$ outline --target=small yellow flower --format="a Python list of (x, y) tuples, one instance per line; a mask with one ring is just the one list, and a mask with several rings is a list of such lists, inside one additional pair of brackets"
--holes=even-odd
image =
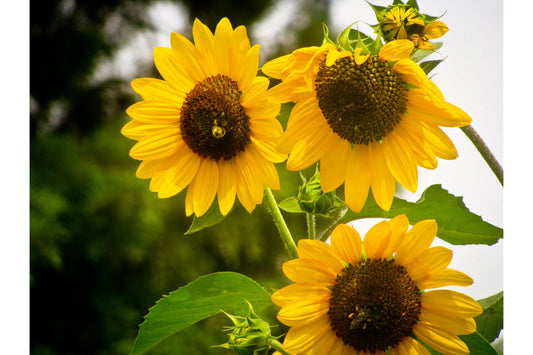
[(396, 180), (411, 192), (416, 191), (418, 179), (417, 166), (433, 169), (437, 166), (437, 157), (445, 159), (456, 159), (457, 152), (452, 142), (438, 126), (458, 127), (470, 124), (471, 119), (464, 111), (446, 101), (437, 86), (431, 82), (421, 68), (409, 58), (414, 44), (407, 40), (396, 40), (385, 44), (377, 55), (371, 54), (362, 55), (359, 47), (353, 54), (348, 51), (339, 51), (334, 45), (325, 44), (320, 47), (306, 47), (266, 63), (262, 69), (265, 74), (283, 81), (271, 90), (273, 99), (283, 102), (292, 101), (296, 103), (290, 115), (286, 131), (279, 142), (278, 149), (284, 153), (290, 153), (287, 163), (288, 170), (302, 170), (320, 160), (320, 175), (323, 192), (330, 192), (345, 183), (345, 200), (352, 211), (359, 212), (364, 207), (370, 187), (378, 205), (387, 211), (390, 207), (394, 196)]
[(363, 241), (355, 229), (347, 225), (338, 225), (331, 234), (331, 245), (315, 240), (300, 240), (298, 244), (298, 258), (287, 262), (283, 266), (284, 274), (295, 283), (280, 289), (272, 295), (273, 302), (282, 307), (277, 316), (279, 320), (290, 327), (283, 344), (284, 349), (291, 354), (318, 354), (341, 355), (372, 354), (388, 355), (431, 354), (412, 334), (437, 351), (446, 354), (469, 354), (469, 349), (457, 335), (469, 334), (477, 329), (473, 318), (482, 312), (481, 306), (470, 297), (458, 292), (444, 289), (423, 291), (450, 285), (467, 286), (474, 282), (469, 276), (459, 271), (447, 268), (452, 259), (452, 251), (441, 246), (430, 247), (437, 231), (437, 223), (433, 220), (425, 220), (416, 224), (408, 231), (409, 222), (405, 214), (388, 221), (380, 222), (369, 230)]
[(286, 157), (274, 148), (282, 132), (282, 127), (276, 119), (280, 105), (270, 100), (268, 93), (269, 80), (265, 77), (258, 77), (259, 45), (250, 46), (245, 27), (241, 26), (233, 29), (228, 19), (224, 17), (217, 26), (214, 34), (197, 19), (192, 26), (195, 45), (180, 34), (171, 33), (171, 48), (155, 48), (154, 53), (155, 64), (164, 80), (149, 78), (136, 79), (131, 83), (133, 88), (144, 100), (129, 107), (127, 113), (133, 119), (123, 127), (121, 133), (127, 137), (138, 141), (130, 151), (131, 157), (142, 161), (137, 171), (137, 178), (151, 179), (150, 190), (158, 192), (159, 198), (166, 198), (177, 194), (187, 187), (186, 204), (186, 213), (201, 216), (207, 211), (217, 195), (220, 212), (225, 215), (232, 209), (236, 195), (244, 207), (250, 212), (262, 201), (264, 186), (279, 190), (279, 179), (274, 163), (285, 161)]
[(411, 7), (398, 5), (391, 8), (385, 15), (381, 23), (383, 33), (384, 33), (386, 40), (407, 39), (413, 41), (415, 48), (424, 49), (432, 49), (436, 47), (427, 41), (430, 39), (436, 39), (441, 37), (448, 31), (448, 27), (441, 21), (432, 21), (426, 24), (422, 16), (416, 10)]

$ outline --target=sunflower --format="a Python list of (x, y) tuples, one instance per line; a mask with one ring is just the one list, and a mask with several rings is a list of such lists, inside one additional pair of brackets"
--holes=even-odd
[(362, 241), (356, 230), (348, 225), (338, 225), (331, 234), (331, 245), (318, 240), (300, 240), (298, 244), (298, 258), (283, 264), (283, 271), (294, 283), (279, 290), (272, 295), (273, 302), (282, 307), (278, 314), (278, 319), (290, 327), (283, 344), (284, 349), (291, 354), (324, 354), (335, 355), (380, 354), (398, 355), (431, 353), (417, 340), (444, 354), (469, 354), (469, 349), (457, 335), (469, 334), (477, 329), (473, 318), (482, 312), (481, 306), (468, 296), (456, 291), (442, 289), (429, 291), (424, 290), (452, 285), (467, 286), (474, 282), (469, 276), (459, 271), (447, 268), (452, 258), (452, 251), (441, 246), (430, 247), (438, 228), (435, 220), (425, 220), (416, 224), (407, 232), (409, 221), (405, 215), (400, 215), (389, 221), (382, 221), (371, 228)]
[(416, 10), (411, 7), (405, 6), (395, 6), (390, 8), (385, 14), (382, 20), (381, 25), (384, 35), (387, 40), (406, 39), (413, 41), (415, 48), (431, 50), (435, 48), (434, 44), (429, 43), (427, 39), (436, 39), (441, 37), (448, 32), (448, 28), (442, 21), (432, 21), (426, 24), (422, 16)]
[(262, 201), (264, 186), (279, 190), (279, 179), (274, 163), (285, 161), (286, 156), (274, 149), (283, 129), (276, 119), (281, 104), (270, 101), (268, 92), (269, 80), (265, 77), (258, 77), (259, 45), (250, 46), (245, 27), (241, 26), (233, 29), (228, 18), (223, 18), (218, 24), (214, 34), (196, 18), (193, 25), (194, 44), (178, 33), (171, 33), (171, 48), (155, 48), (153, 61), (164, 80), (152, 78), (140, 78), (132, 81), (132, 87), (144, 100), (131, 106), (126, 110), (131, 119), (120, 132), (127, 137), (138, 141), (130, 151), (130, 157), (142, 161), (136, 173), (138, 178), (151, 179), (150, 190), (157, 192), (160, 199), (178, 194), (187, 186), (186, 205), (186, 214), (201, 216), (207, 211), (217, 195), (220, 211), (224, 216), (230, 211), (237, 195), (242, 205), (250, 212)]
[(441, 92), (418, 65), (408, 58), (415, 47), (410, 40), (396, 40), (385, 44), (376, 56), (370, 53), (363, 55), (360, 47), (352, 53), (327, 43), (319, 47), (305, 47), (266, 63), (262, 69), (266, 75), (283, 80), (271, 90), (272, 98), (280, 102), (296, 102), (291, 112), (286, 130), (277, 146), (282, 153), (290, 153), (287, 163), (288, 170), (301, 170), (320, 160), (321, 185), (324, 192), (332, 191), (345, 182), (345, 199), (351, 209), (358, 213), (363, 208), (370, 187), (378, 205), (384, 210), (389, 210), (395, 193), (395, 180), (412, 192), (416, 191), (418, 179), (417, 166), (432, 169), (438, 166), (436, 158), (456, 159), (457, 152), (452, 142), (438, 126), (457, 127), (468, 125), (472, 120), (463, 110), (445, 101)]

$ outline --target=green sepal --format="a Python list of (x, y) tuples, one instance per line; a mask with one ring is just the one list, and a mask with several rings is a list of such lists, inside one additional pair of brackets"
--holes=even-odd
[(367, 4), (374, 10), (378, 23), (379, 23), (384, 19), (385, 15), (388, 11), (390, 6), (388, 7), (384, 7), (372, 4), (367, 1)]
[(356, 40), (350, 39), (350, 34), (353, 30), (350, 28), (357, 22), (354, 22), (347, 27), (338, 35), (337, 40), (338, 44), (342, 50), (343, 49), (349, 51), (353, 53), (355, 48), (352, 44), (355, 44)]
[(436, 47), (433, 49), (429, 50), (421, 49), (417, 49), (411, 54), (410, 59), (418, 63), (442, 47), (443, 43), (444, 42), (430, 42)]
[(427, 75), (445, 59), (440, 59), (442, 60), (438, 60), (426, 61), (418, 64), (423, 69), (426, 74)]
[(417, 10), (418, 11), (419, 11), (419, 7), (416, 0), (408, 0), (405, 4), (405, 5), (413, 8)]
[(184, 234), (187, 235), (197, 232), (203, 229), (214, 225), (219, 223), (224, 220), (226, 216), (222, 215), (220, 211), (217, 199), (215, 197), (214, 201), (206, 213), (200, 217), (194, 216), (193, 220), (189, 228)]
[(338, 45), (329, 37), (329, 29), (325, 23), (322, 23), (323, 33), (324, 35), (323, 44), (328, 43), (332, 44), (336, 46)]

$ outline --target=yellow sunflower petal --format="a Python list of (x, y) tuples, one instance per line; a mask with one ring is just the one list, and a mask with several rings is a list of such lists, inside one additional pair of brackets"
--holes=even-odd
[(185, 204), (186, 216), (191, 216), (194, 212), (193, 202), (194, 190), (195, 181), (194, 178), (188, 186), (186, 196)]
[(131, 85), (134, 91), (138, 93), (144, 100), (166, 101), (169, 102), (176, 103), (176, 106), (181, 106), (181, 103), (185, 100), (186, 93), (176, 90), (165, 81), (163, 80), (152, 78), (137, 78), (132, 81)]
[(406, 59), (410, 57), (410, 55), (414, 48), (414, 44), (409, 40), (405, 39), (398, 39), (400, 40), (391, 41), (385, 44), (380, 50), (378, 57), (382, 60), (392, 62), (398, 61), (402, 59)]
[(424, 36), (430, 39), (436, 39), (441, 37), (448, 32), (448, 28), (443, 22), (439, 21), (434, 21), (427, 25), (424, 29)]
[(121, 130), (121, 134), (131, 139), (140, 140), (150, 135), (158, 135), (163, 133), (168, 129), (174, 130), (179, 129), (178, 123), (168, 124), (154, 124), (141, 122), (137, 120), (130, 120)]
[[(287, 161), (287, 169), (295, 171), (301, 170), (306, 168), (318, 161), (322, 156), (327, 148), (324, 146), (324, 142), (327, 142), (329, 138), (333, 133), (329, 127), (327, 129), (310, 131), (311, 134), (305, 139), (297, 142), (292, 149), (291, 153)], [(320, 126), (319, 124), (315, 128)]]
[(136, 177), (142, 179), (147, 179), (151, 178), (154, 173), (158, 170), (158, 168), (162, 162), (166, 160), (165, 158), (160, 158), (162, 159), (152, 160), (145, 160), (140, 163), (137, 170), (136, 171)]
[(391, 233), (390, 240), (387, 246), (383, 252), (383, 255), (387, 255), (389, 256), (394, 254), (399, 247), (403, 242), (405, 238), (406, 232), (409, 226), (409, 221), (407, 217), (403, 214), (395, 217), (388, 222), (391, 229)]
[(454, 285), (455, 286), (468, 286), (472, 285), (473, 281), (471, 277), (464, 273), (460, 271), (452, 269), (446, 269), (436, 274), (432, 274), (427, 278), (423, 279), (416, 282), (418, 289), (428, 289), (437, 288), (441, 287)]
[(217, 69), (220, 74), (227, 75), (231, 75), (230, 70), (230, 54), (233, 37), (233, 29), (229, 20), (226, 16), (219, 21), (216, 27), (214, 35), (214, 50), (217, 55), (215, 58), (215, 62)]
[(309, 299), (314, 299), (327, 302), (331, 296), (331, 291), (327, 287), (315, 285), (301, 284), (290, 284), (275, 292), (271, 297), (272, 301), (277, 305), (283, 307), (285, 304), (306, 298)]
[(227, 215), (233, 206), (234, 204), (236, 193), (236, 176), (234, 168), (232, 164), (228, 161), (224, 160), (220, 160), (218, 163), (219, 171), (219, 184), (218, 188), (217, 193), (218, 202), (220, 211), (222, 215)]
[(196, 82), (203, 80), (207, 75), (199, 61), (201, 55), (197, 48), (184, 36), (178, 33), (171, 33), (171, 47), (179, 63), (184, 69), (192, 80)]
[(328, 148), (320, 161), (320, 178), (323, 192), (326, 193), (334, 190), (342, 184), (346, 178), (347, 162), (351, 152), (351, 147), (348, 141), (338, 139), (338, 135), (332, 134), (329, 139), (329, 141), (324, 144)]
[(369, 149), (367, 145), (359, 144), (353, 147), (347, 162), (347, 167), (345, 183), (345, 198), (349, 208), (355, 212), (360, 212), (364, 206), (366, 202), (372, 178), (372, 166)]
[(331, 243), (333, 252), (342, 260), (349, 264), (356, 265), (361, 259), (361, 257), (363, 246), (360, 235), (358, 233), (353, 227), (345, 224), (339, 224), (333, 231), (331, 235)]
[(476, 324), (473, 318), (452, 318), (431, 312), (426, 309), (422, 309), (420, 316), (420, 320), (423, 322), (432, 324), (433, 326), (441, 328), (446, 330), (453, 334), (458, 335), (462, 335), (469, 334), (476, 331)]
[(138, 142), (131, 148), (130, 153), (131, 157), (138, 160), (163, 158), (171, 155), (177, 151), (182, 140), (178, 135), (179, 133), (179, 129), (175, 128), (173, 129), (168, 129), (158, 134), (152, 135), (144, 138)]
[(126, 111), (129, 116), (140, 122), (151, 124), (170, 124), (179, 122), (180, 112), (180, 107), (175, 104), (175, 103), (151, 101), (140, 101), (130, 106)]
[(396, 349), (398, 355), (430, 355), (431, 353), (418, 341), (411, 337), (406, 337), (393, 349)]
[(426, 292), (421, 295), (422, 308), (437, 314), (454, 318), (469, 318), (474, 317), (482, 313), (482, 309), (478, 302), (466, 295), (456, 291), (450, 290), (434, 290)]
[(308, 348), (317, 342), (317, 340), (321, 338), (323, 334), (330, 330), (330, 325), (328, 317), (321, 317), (315, 322), (304, 327), (294, 327), (290, 328), (284, 340), (283, 347), (287, 352), (297, 354), (305, 352)]
[(314, 321), (318, 318), (323, 316), (328, 312), (329, 306), (329, 302), (325, 302), (320, 300), (314, 299), (309, 300), (304, 298), (304, 299), (287, 304), (278, 312), (277, 317), (284, 324), (292, 327), (297, 326), (305, 326), (309, 323)]
[(280, 79), (284, 70), (295, 60), (294, 56), (292, 54), (288, 54), (269, 61), (262, 66), (262, 72), (266, 75), (273, 78)]
[(372, 161), (372, 177), (370, 182), (374, 198), (379, 207), (387, 211), (390, 209), (395, 191), (395, 180), (386, 164), (386, 160), (382, 145), (379, 142), (369, 143), (370, 160)]
[(423, 121), (430, 125), (435, 125), (447, 127), (460, 127), (465, 126), (471, 123), (471, 118), (463, 111), (455, 106), (439, 100), (432, 101), (425, 93), (420, 90), (409, 90), (409, 98), (408, 115), (417, 120)]
[(269, 162), (278, 163), (285, 161), (287, 159), (287, 155), (279, 152), (276, 148), (274, 143), (270, 141), (256, 138), (254, 133), (251, 134), (250, 139), (255, 148), (260, 152), (261, 156)]
[(332, 330), (328, 330), (320, 339), (318, 339), (315, 345), (311, 347), (307, 353), (307, 355), (321, 355), (326, 354), (331, 355), (335, 355), (332, 349), (338, 338)]
[(243, 94), (241, 98), (241, 105), (245, 108), (252, 104), (256, 103), (258, 97), (262, 96), (266, 96), (266, 91), (269, 85), (269, 80), (265, 77), (255, 77), (250, 87)]
[(436, 246), (425, 250), (406, 268), (412, 280), (416, 282), (426, 278), (433, 273), (438, 273), (443, 271), (448, 266), (452, 259), (454, 253), (450, 249), (440, 246)]
[(172, 196), (182, 191), (194, 178), (196, 176), (201, 163), (201, 158), (187, 148), (181, 149), (173, 160), (173, 166), (168, 169), (168, 178), (158, 191), (158, 198), (164, 198)]
[(407, 266), (419, 255), (430, 246), (434, 239), (438, 228), (437, 224), (435, 220), (424, 220), (415, 224), (407, 233), (403, 244), (399, 248), (395, 255), (395, 259), (400, 265)]
[(341, 272), (344, 266), (341, 260), (337, 258), (335, 253), (330, 245), (318, 240), (302, 239), (298, 241), (298, 245), (297, 250), (299, 258), (304, 258), (316, 260), (331, 267), (333, 271), (337, 274)]
[(458, 154), (456, 148), (451, 140), (440, 128), (435, 126), (427, 125), (423, 122), (420, 123), (423, 127), (423, 131), (429, 145), (438, 157), (445, 159), (450, 160), (457, 158)]
[(193, 206), (196, 216), (200, 217), (207, 212), (213, 201), (217, 191), (218, 185), (219, 174), (217, 162), (211, 159), (203, 159), (195, 179), (195, 189), (193, 199)]
[(337, 275), (333, 269), (326, 264), (310, 259), (293, 259), (283, 264), (282, 269), (286, 276), (294, 282), (311, 283), (327, 286), (332, 285), (335, 281)]
[(414, 131), (405, 126), (402, 121), (393, 129), (398, 133), (397, 138), (403, 141), (403, 145), (404, 144), (409, 146), (415, 160), (417, 164), (427, 169), (432, 169), (437, 168), (438, 162), (433, 153), (426, 143), (420, 128), (419, 132)]
[(252, 145), (247, 149), (250, 156), (254, 163), (255, 169), (257, 171), (257, 175), (261, 177), (262, 183), (263, 184), (268, 187), (275, 190), (280, 190), (280, 183), (276, 168), (272, 163), (264, 159), (262, 154), (259, 151), (256, 146)]
[[(252, 211), (255, 207), (255, 205), (262, 202), (263, 194), (263, 187), (260, 180), (255, 176), (254, 163), (251, 159), (248, 158), (249, 153), (245, 151), (234, 158), (235, 168), (237, 176), (237, 192), (239, 199), (245, 208), (251, 207), (253, 202)], [(241, 196), (245, 201), (241, 201)]]
[(388, 221), (383, 221), (370, 228), (365, 236), (363, 241), (363, 245), (365, 252), (366, 256), (371, 259), (380, 259), (382, 258), (387, 259), (392, 255), (384, 255), (385, 249), (386, 251), (389, 244), (391, 233), (391, 229)]
[(188, 92), (193, 88), (195, 83), (185, 70), (181, 66), (176, 57), (172, 49), (161, 47), (155, 48), (153, 53), (154, 63), (158, 71), (161, 75), (173, 88), (179, 92)]
[(207, 76), (212, 76), (217, 74), (215, 62), (215, 57), (216, 55), (214, 41), (214, 37), (212, 33), (207, 26), (197, 19), (195, 19), (193, 24), (192, 31), (195, 43), (196, 46), (201, 54), (202, 58), (202, 65)]
[(413, 329), (414, 334), (418, 337), (425, 343), (435, 350), (448, 355), (461, 355), (470, 353), (468, 348), (464, 342), (455, 335), (442, 329), (423, 322), (418, 322)]
[(244, 64), (242, 75), (238, 83), (240, 90), (247, 90), (252, 83), (257, 74), (259, 62), (259, 57), (260, 45), (255, 45), (246, 53), (246, 58)]
[(387, 166), (394, 177), (401, 185), (411, 192), (415, 192), (417, 190), (418, 176), (417, 165), (409, 150), (409, 146), (405, 144), (396, 136), (396, 132), (394, 130), (383, 139), (383, 150)]

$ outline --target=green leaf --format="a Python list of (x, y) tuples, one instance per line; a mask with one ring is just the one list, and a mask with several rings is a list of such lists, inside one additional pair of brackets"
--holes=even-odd
[(150, 310), (141, 326), (133, 348), (132, 355), (143, 353), (166, 338), (188, 326), (223, 311), (236, 314), (245, 314), (249, 307), (248, 302), (252, 305), (255, 311), (259, 312), (272, 304), (268, 293), (255, 281), (241, 274), (230, 272), (220, 272), (203, 276), (161, 298)]
[(199, 231), (203, 229), (214, 225), (222, 221), (226, 217), (221, 214), (218, 203), (216, 197), (213, 203), (205, 214), (200, 217), (194, 216), (193, 221), (190, 227), (185, 233), (185, 235), (191, 234)]
[(484, 299), (478, 300), (478, 301), (483, 308), (483, 313), (475, 318), (478, 333), (484, 337), (489, 342), (493, 342), (498, 337), (503, 326), (503, 291), (499, 293)]
[(498, 353), (490, 343), (481, 335), (477, 332), (466, 335), (458, 335), (465, 343), (468, 347), (471, 355), (498, 355)]
[[(376, 203), (371, 193), (363, 209), (359, 214), (349, 210), (336, 224), (344, 223), (363, 218), (392, 218), (401, 214), (406, 214), (411, 224), (427, 219), (435, 219), (438, 225), (437, 237), (454, 245), (477, 244), (493, 245), (504, 235), (502, 229), (484, 221), (477, 215), (469, 211), (462, 201), (462, 197), (457, 197), (451, 194), (439, 185), (432, 185), (425, 190), (419, 200), (414, 203), (395, 197), (389, 211), (382, 210)], [(325, 237), (330, 234), (335, 224), (324, 233)]]

